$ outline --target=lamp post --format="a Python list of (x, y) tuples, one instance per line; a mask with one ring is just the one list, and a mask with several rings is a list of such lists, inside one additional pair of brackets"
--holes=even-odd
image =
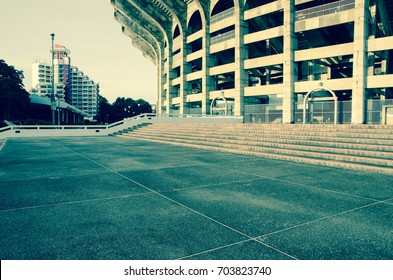
[(55, 125), (55, 114), (56, 106), (55, 97), (54, 78), (54, 39), (55, 35), (56, 34), (52, 33), (50, 35), (52, 39), (52, 47), (51, 51), (52, 55), (51, 62), (51, 71), (52, 77), (51, 78), (52, 85), (51, 102), (52, 120), (52, 125)]

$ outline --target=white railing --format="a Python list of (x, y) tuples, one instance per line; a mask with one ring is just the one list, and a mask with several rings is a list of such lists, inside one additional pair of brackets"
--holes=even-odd
[(254, 105), (245, 105), (244, 108), (244, 122), (247, 123), (282, 123), (283, 112), (281, 104), (258, 104)]
[(214, 115), (206, 114), (208, 115), (192, 114), (194, 115), (188, 114), (157, 114), (157, 116), (152, 123), (176, 123), (174, 122), (182, 123), (243, 123), (243, 116), (223, 115)]
[(217, 116), (194, 114), (195, 115), (185, 114), (143, 114), (135, 117), (125, 119), (115, 123), (107, 125), (24, 125), (13, 125), (1, 128), (0, 129), (0, 139), (30, 137), (58, 137), (81, 136), (106, 136), (144, 124), (159, 123), (171, 123), (175, 122), (184, 123), (243, 123), (243, 116)]
[(152, 122), (156, 114), (143, 114), (134, 117), (128, 118), (118, 122), (107, 125), (12, 125), (0, 129), (0, 139), (3, 139), (11, 137), (56, 137), (79, 136), (107, 136), (125, 129), (131, 128), (138, 125), (146, 123), (152, 123)]
[(211, 17), (211, 22), (209, 23), (213, 24), (225, 19), (233, 16), (236, 8), (232, 7), (215, 15)]
[(235, 38), (235, 30), (232, 30), (225, 33), (221, 34), (220, 34), (216, 36), (210, 38), (210, 42), (212, 46), (213, 45), (219, 43)]
[(375, 100), (369, 99), (371, 100), (367, 100), (366, 107), (367, 105), (367, 112), (366, 117), (368, 125), (369, 124), (378, 124), (382, 123), (382, 112), (383, 106), (389, 105), (393, 105), (393, 99), (379, 100), (380, 99)]
[(297, 11), (295, 15), (295, 20), (303, 20), (330, 14), (339, 12), (352, 9), (355, 7), (355, 0), (341, 0), (339, 1), (314, 7), (302, 10)]
[(187, 114), (199, 116), (203, 115), (202, 114), (202, 108), (187, 108)]

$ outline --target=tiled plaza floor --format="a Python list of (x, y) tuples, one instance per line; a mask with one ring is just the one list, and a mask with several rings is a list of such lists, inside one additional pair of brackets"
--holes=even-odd
[(208, 151), (112, 137), (50, 139), (8, 139), (0, 152), (0, 259), (178, 259), (336, 259), (388, 259), (393, 260), (393, 176), (389, 176), (239, 155)]

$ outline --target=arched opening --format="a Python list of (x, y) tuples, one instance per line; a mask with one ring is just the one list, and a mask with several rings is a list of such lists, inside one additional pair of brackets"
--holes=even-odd
[(187, 35), (190, 35), (197, 32), (198, 31), (202, 29), (202, 20), (201, 15), (199, 11), (195, 11), (191, 17), (189, 21), (187, 31)]
[[(333, 118), (333, 123), (337, 125), (338, 111), (338, 99), (335, 93), (331, 90), (327, 88), (322, 87), (318, 87), (310, 91), (305, 95), (303, 103), (303, 124), (310, 123), (332, 123), (331, 118)], [(318, 115), (318, 119), (314, 115), (315, 111), (315, 106), (323, 105), (323, 102), (328, 102), (333, 100), (333, 108), (327, 112), (323, 112), (323, 109)]]
[(234, 4), (233, 0), (221, 0), (217, 2), (217, 3), (214, 7), (211, 13), (211, 17), (212, 17), (216, 15), (232, 8), (234, 8)]
[(176, 25), (176, 26), (173, 33), (173, 39), (178, 38), (176, 37), (180, 36), (180, 30), (178, 25)]
[(228, 103), (225, 97), (223, 92), (221, 92), (220, 96), (217, 97), (213, 99), (210, 105), (210, 114), (213, 115), (227, 115), (228, 113)]

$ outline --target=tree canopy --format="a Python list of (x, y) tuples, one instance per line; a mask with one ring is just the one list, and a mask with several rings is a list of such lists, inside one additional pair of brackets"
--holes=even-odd
[(142, 99), (134, 100), (131, 98), (118, 97), (113, 104), (110, 104), (106, 98), (102, 96), (99, 96), (98, 107), (98, 112), (97, 121), (103, 123), (111, 123), (119, 121), (125, 118), (133, 117), (134, 116), (145, 113), (151, 113), (152, 109), (151, 105), (146, 101)]
[(0, 120), (23, 120), (26, 116), (29, 109), (30, 102), (29, 93), (24, 89), (23, 80), (23, 72), (15, 69), (14, 67), (7, 64), (4, 60), (0, 59)]

